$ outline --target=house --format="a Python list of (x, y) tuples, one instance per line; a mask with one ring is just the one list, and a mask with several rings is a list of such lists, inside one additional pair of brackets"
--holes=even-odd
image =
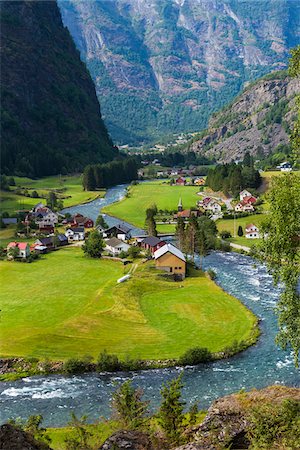
[(235, 206), (235, 212), (254, 212), (255, 210), (254, 205), (250, 203), (248, 204), (246, 203), (245, 205), (244, 201), (240, 202)]
[(215, 201), (211, 201), (207, 206), (207, 210), (209, 210), (213, 212), (214, 214), (218, 214), (221, 213), (221, 209), (222, 209), (220, 204)]
[(85, 238), (85, 232), (84, 227), (75, 227), (73, 228), (68, 228), (65, 233), (65, 235), (68, 239), (69, 242), (78, 241), (83, 241)]
[(194, 180), (194, 184), (198, 186), (204, 186), (205, 184), (205, 179), (203, 178), (197, 178)]
[(30, 247), (30, 249), (33, 253), (34, 250), (34, 252), (39, 254), (43, 254), (47, 252), (47, 247), (42, 245), (34, 244), (33, 243)]
[(176, 179), (175, 184), (177, 185), (184, 186), (186, 184), (186, 180), (182, 177), (180, 177)]
[(105, 233), (108, 238), (115, 237), (124, 241), (129, 240), (131, 237), (131, 229), (127, 226), (123, 224), (117, 224), (119, 225), (115, 225), (105, 230)]
[(288, 162), (284, 162), (280, 164), (277, 168), (281, 170), (283, 172), (288, 172), (292, 171), (292, 165)]
[(46, 250), (53, 250), (55, 246), (53, 237), (47, 237), (43, 238), (40, 238), (35, 241), (35, 245), (45, 247), (48, 249)]
[(39, 232), (43, 234), (54, 234), (54, 227), (52, 225), (44, 226), (40, 226), (39, 224)]
[(155, 251), (166, 244), (165, 242), (161, 240), (157, 237), (153, 236), (149, 236), (142, 240), (140, 246), (144, 249), (151, 252), (151, 254), (154, 254)]
[(92, 219), (86, 217), (80, 214), (76, 214), (73, 218), (73, 223), (75, 226), (87, 228), (92, 228), (94, 227), (94, 223)]
[(154, 252), (154, 257), (156, 264), (156, 268), (160, 270), (166, 271), (168, 273), (173, 274), (177, 276), (182, 279), (186, 278), (185, 277), (186, 269), (186, 260), (182, 252), (178, 248), (171, 244), (166, 244)]
[(246, 197), (251, 197), (252, 195), (249, 191), (245, 190), (244, 190), (242, 191), (241, 191), (239, 195), (240, 197), (240, 201), (241, 201)]
[(129, 245), (123, 241), (115, 237), (113, 237), (105, 241), (106, 247), (105, 245), (105, 250), (111, 254), (112, 256), (116, 256), (120, 254), (122, 252), (126, 252), (129, 250), (130, 246), (131, 245)]
[(11, 249), (18, 249), (18, 253), (17, 257), (26, 259), (30, 254), (30, 247), (28, 243), (24, 242), (17, 242), (13, 241), (15, 242), (10, 242), (7, 246), (7, 252), (9, 256), (9, 254)]
[(250, 224), (246, 226), (245, 231), (245, 237), (249, 239), (256, 239), (260, 238), (259, 229), (254, 224)]
[(61, 233), (56, 236), (57, 240), (59, 246), (64, 246), (68, 244), (68, 237), (64, 234)]
[(47, 207), (42, 207), (44, 208), (39, 208), (37, 211), (29, 213), (25, 220), (26, 221), (34, 220), (34, 221), (39, 227), (40, 228), (44, 228), (48, 226), (50, 226), (54, 227), (58, 222), (58, 215), (51, 210), (51, 209)]
[(252, 204), (252, 205), (256, 203), (257, 199), (257, 198), (251, 195), (249, 196), (245, 196), (242, 201), (245, 204)]

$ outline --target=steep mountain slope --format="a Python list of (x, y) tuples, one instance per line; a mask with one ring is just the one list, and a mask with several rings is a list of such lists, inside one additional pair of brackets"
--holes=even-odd
[(289, 133), (296, 115), (295, 104), (295, 95), (300, 92), (300, 79), (290, 79), (285, 72), (276, 72), (257, 81), (251, 85), (229, 105), (211, 118), (208, 130), (203, 131), (197, 140), (188, 146), (190, 150), (214, 157), (218, 160), (224, 162), (229, 162), (233, 159), (241, 159), (247, 151), (258, 156), (267, 155), (274, 151), (280, 144), (285, 145), (289, 143)]
[(8, 174), (21, 174), (36, 177), (79, 170), (89, 163), (107, 161), (113, 158), (116, 153), (102, 120), (93, 82), (76, 49), (68, 30), (63, 27), (59, 10), (55, 1), (32, 2), (28, 1), (3, 1), (1, 5), (1, 95), (2, 117), (1, 150), (2, 154), (1, 171)]
[(170, 132), (193, 131), (205, 128), (210, 113), (228, 103), (243, 87), (245, 81), (257, 78), (273, 70), (285, 68), (287, 63), (289, 48), (300, 42), (300, 3), (292, 0), (121, 0), (102, 1), (59, 0), (63, 20), (70, 30), (82, 57), (86, 61), (96, 85), (97, 94), (101, 97), (105, 120), (112, 136), (121, 142), (136, 142), (157, 137)]

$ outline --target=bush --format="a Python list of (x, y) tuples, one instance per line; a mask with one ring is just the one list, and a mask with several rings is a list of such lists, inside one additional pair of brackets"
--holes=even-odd
[(93, 358), (89, 356), (85, 356), (83, 360), (75, 358), (71, 358), (65, 361), (63, 367), (63, 371), (68, 374), (72, 374), (81, 373), (88, 371), (90, 369), (90, 365)]
[(243, 230), (242, 226), (239, 225), (238, 229), (238, 233), (237, 233), (239, 237), (242, 237), (243, 235)]
[(216, 278), (216, 274), (212, 269), (208, 269), (207, 272), (208, 275), (211, 280), (215, 280)]
[(180, 365), (196, 365), (198, 364), (207, 362), (212, 361), (213, 358), (212, 353), (206, 348), (196, 347), (188, 350), (180, 357), (178, 361)]
[(231, 346), (228, 346), (223, 349), (224, 356), (227, 357), (231, 356), (240, 352), (244, 350), (248, 347), (247, 343), (244, 341), (240, 341), (234, 340)]
[(232, 236), (230, 231), (224, 230), (222, 232), (221, 230), (220, 237), (223, 239), (231, 238)]
[(99, 356), (97, 363), (97, 369), (100, 371), (107, 371), (112, 372), (121, 370), (121, 363), (118, 358), (117, 355), (110, 354), (109, 355), (105, 349)]

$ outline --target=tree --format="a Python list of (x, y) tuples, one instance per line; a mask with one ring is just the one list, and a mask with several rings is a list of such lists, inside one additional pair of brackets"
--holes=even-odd
[(96, 182), (95, 177), (94, 170), (93, 166), (89, 165), (84, 169), (83, 178), (83, 183), (84, 189), (88, 191), (92, 191), (95, 190), (96, 186)]
[(82, 247), (83, 250), (85, 254), (91, 257), (96, 258), (100, 258), (102, 254), (103, 249), (105, 245), (101, 235), (99, 233), (97, 230), (91, 232), (88, 238), (89, 239), (86, 239), (85, 243)]
[[(43, 443), (44, 444), (49, 444), (51, 441), (50, 437), (47, 434), (47, 429), (42, 427), (43, 417), (42, 415), (32, 415), (28, 417), (27, 421), (23, 421), (22, 419), (12, 419), (8, 422), (15, 427), (23, 430), (28, 433), (37, 441), (41, 444), (41, 449), (44, 448)], [(45, 448), (49, 448), (48, 445)]]
[(239, 237), (242, 237), (243, 235), (243, 229), (241, 225), (239, 225), (237, 234), (238, 234)]
[(178, 241), (179, 248), (183, 251), (184, 251), (185, 245), (185, 223), (183, 218), (182, 217), (178, 217), (175, 231), (175, 235)]
[(154, 218), (155, 217), (148, 217), (150, 218), (146, 219), (146, 229), (149, 236), (157, 236), (156, 222)]
[(274, 177), (271, 182), (271, 186), (268, 197), (270, 204), (270, 210), (267, 220), (261, 225), (262, 242), (258, 248), (258, 257), (267, 264), (267, 268), (272, 275), (276, 284), (281, 283), (283, 288), (276, 310), (278, 315), (279, 331), (277, 338), (277, 342), (284, 348), (291, 345), (294, 355), (295, 365), (298, 366), (298, 362), (300, 346), (300, 295), (297, 289), (300, 271), (300, 176), (294, 173), (290, 173), (282, 176)]
[(138, 257), (141, 251), (141, 249), (139, 247), (135, 246), (131, 246), (128, 250), (128, 256), (133, 258), (134, 259)]
[(197, 242), (197, 251), (200, 257), (200, 268), (202, 271), (203, 263), (203, 258), (208, 255), (209, 245), (207, 239), (206, 234), (203, 228), (200, 228), (197, 232), (196, 238)]
[(181, 393), (183, 386), (182, 379), (182, 375), (164, 385), (161, 390), (162, 400), (163, 398), (161, 405), (159, 409), (158, 416), (159, 423), (164, 431), (167, 438), (171, 444), (178, 444), (180, 440), (184, 426), (184, 414), (183, 412), (185, 403), (181, 399)]
[(92, 450), (92, 447), (89, 442), (91, 435), (87, 428), (87, 416), (83, 416), (80, 418), (77, 417), (73, 411), (71, 414), (71, 420), (68, 425), (72, 428), (72, 432), (68, 435), (64, 442), (65, 442), (66, 446), (66, 450)]
[[(299, 167), (300, 163), (300, 95), (296, 95), (296, 104), (298, 109), (297, 118), (292, 132), (290, 138), (292, 149), (292, 153), (294, 165)], [(292, 77), (300, 77), (300, 44), (296, 48), (291, 51), (292, 56), (290, 60), (289, 67), (289, 75)]]
[(108, 225), (105, 220), (102, 214), (99, 214), (96, 220), (96, 226), (100, 225), (102, 228), (107, 229), (108, 227)]
[(57, 207), (57, 202), (58, 200), (56, 195), (55, 192), (51, 191), (50, 191), (47, 197), (47, 206), (53, 210)]
[(149, 402), (142, 400), (143, 392), (141, 389), (135, 389), (132, 385), (132, 381), (128, 380), (121, 385), (114, 394), (112, 404), (114, 410), (114, 414), (117, 420), (121, 422), (122, 426), (129, 428), (134, 429), (141, 427), (144, 423), (147, 417), (148, 408)]

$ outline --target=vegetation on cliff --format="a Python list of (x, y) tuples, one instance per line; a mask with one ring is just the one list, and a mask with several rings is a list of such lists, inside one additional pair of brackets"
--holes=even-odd
[(23, 1), (3, 1), (1, 5), (1, 104), (2, 108), (1, 127), (1, 151), (2, 155), (1, 168), (2, 173), (40, 177), (46, 175), (81, 171), (87, 163), (110, 161), (118, 152), (113, 146), (101, 117), (99, 105), (92, 80), (67, 29), (63, 26), (56, 2), (52, 1), (35, 2)]

